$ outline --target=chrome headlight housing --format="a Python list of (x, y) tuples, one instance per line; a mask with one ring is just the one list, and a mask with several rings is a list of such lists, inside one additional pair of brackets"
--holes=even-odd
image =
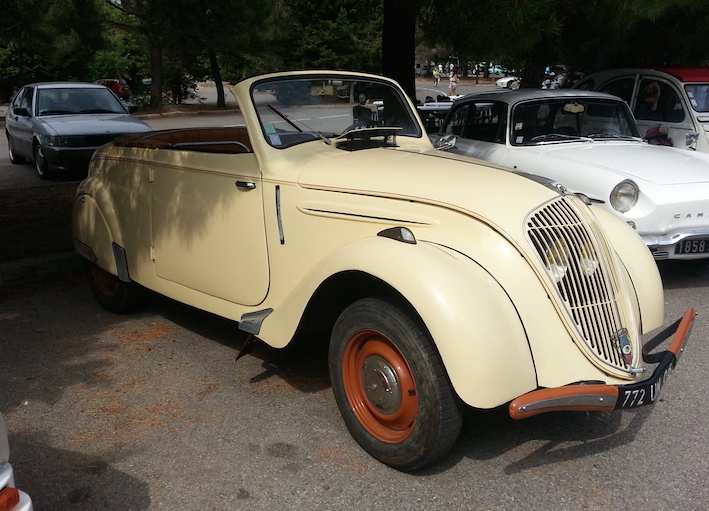
[(623, 213), (628, 211), (636, 205), (639, 195), (639, 188), (632, 180), (624, 180), (616, 185), (610, 193), (610, 205), (617, 211)]

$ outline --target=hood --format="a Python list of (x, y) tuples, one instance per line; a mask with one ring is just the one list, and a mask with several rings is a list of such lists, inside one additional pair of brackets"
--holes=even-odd
[(530, 179), (492, 165), (436, 151), (412, 152), (401, 150), (380, 148), (360, 151), (354, 159), (351, 153), (332, 148), (327, 148), (333, 153), (330, 158), (322, 158), (305, 165), (298, 178), (301, 187), (370, 195), (429, 204), (455, 210), (497, 225), (499, 229), (506, 231), (517, 231), (528, 213), (544, 202), (560, 194)]
[(609, 142), (595, 141), (591, 142), (560, 144), (553, 144), (538, 146), (531, 150), (536, 151), (543, 155), (573, 162), (585, 166), (589, 164), (607, 169), (627, 178), (662, 185), (705, 183), (709, 182), (709, 155), (686, 150), (652, 145), (646, 143), (613, 141)]
[(62, 136), (94, 134), (121, 134), (151, 131), (150, 127), (142, 121), (128, 114), (86, 114), (78, 116), (59, 115), (55, 116), (44, 116), (40, 118), (42, 122), (46, 127), (49, 133)]

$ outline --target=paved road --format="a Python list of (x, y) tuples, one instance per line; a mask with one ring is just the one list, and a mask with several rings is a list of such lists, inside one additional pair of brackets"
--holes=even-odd
[[(100, 310), (80, 276), (71, 274), (47, 278), (35, 283), (0, 287), (0, 409), (8, 422), (17, 482), (31, 494), (40, 510), (308, 510), (565, 510), (572, 509), (605, 510), (631, 505), (640, 509), (708, 510), (709, 506), (709, 417), (704, 405), (709, 357), (709, 312), (706, 307), (709, 267), (707, 263), (662, 264), (668, 323), (690, 305), (700, 311), (687, 351), (654, 407), (610, 414), (548, 414), (514, 423), (503, 411), (469, 412), (461, 437), (450, 457), (437, 468), (412, 475), (393, 471), (364, 454), (346, 431), (333, 400), (327, 374), (324, 340), (312, 337), (306, 345), (281, 352), (261, 346), (237, 362), (233, 361), (243, 340), (235, 324), (156, 296), (142, 312), (121, 317)], [(6, 150), (0, 155), (0, 173), (7, 162)]]
[(705, 402), (709, 323), (705, 308), (709, 269), (705, 264), (664, 267), (668, 319), (677, 317), (686, 305), (697, 305), (702, 312), (685, 355), (655, 406), (630, 412), (549, 414), (515, 422), (499, 411), (468, 413), (461, 437), (449, 459), (434, 469), (411, 475), (390, 470), (364, 453), (351, 438), (340, 419), (328, 382), (325, 347), (321, 339), (311, 338), (306, 346), (281, 352), (261, 346), (238, 362), (234, 360), (243, 338), (232, 323), (158, 297), (141, 313), (118, 317), (100, 309), (81, 278), (73, 275), (45, 279), (35, 284), (0, 288), (0, 356), (2, 361), (0, 409), (7, 419), (18, 483), (34, 497), (38, 510), (329, 510), (523, 510), (614, 509), (631, 504), (639, 509), (705, 510), (709, 508), (709, 429)]

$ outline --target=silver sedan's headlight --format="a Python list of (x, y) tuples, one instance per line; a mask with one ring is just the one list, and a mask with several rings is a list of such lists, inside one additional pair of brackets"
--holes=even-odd
[(611, 192), (610, 197), (610, 205), (616, 210), (620, 212), (626, 212), (633, 208), (637, 202), (639, 195), (639, 188), (632, 180), (625, 180), (616, 185)]
[(88, 145), (84, 136), (62, 136), (40, 135), (40, 143), (45, 146), (64, 147), (84, 147)]

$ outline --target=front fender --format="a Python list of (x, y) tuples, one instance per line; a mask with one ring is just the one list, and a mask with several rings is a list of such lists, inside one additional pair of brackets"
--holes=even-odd
[(302, 281), (306, 284), (295, 291), (263, 322), (259, 337), (273, 345), (286, 345), (317, 285), (309, 284), (325, 282), (330, 276), (347, 271), (360, 271), (385, 282), (401, 294), (415, 309), (433, 338), (454, 388), (463, 401), (474, 407), (491, 408), (505, 403), (516, 397), (537, 387), (534, 365), (526, 334), (514, 305), (505, 291), (491, 274), (475, 262), (453, 250), (429, 243), (408, 244), (381, 237), (372, 237), (351, 243), (328, 256)]
[(591, 210), (604, 228), (605, 233), (616, 253), (621, 259), (634, 287), (638, 303), (642, 333), (647, 333), (663, 325), (664, 319), (664, 292), (657, 264), (640, 236), (626, 223), (613, 214), (603, 209), (592, 206)]

